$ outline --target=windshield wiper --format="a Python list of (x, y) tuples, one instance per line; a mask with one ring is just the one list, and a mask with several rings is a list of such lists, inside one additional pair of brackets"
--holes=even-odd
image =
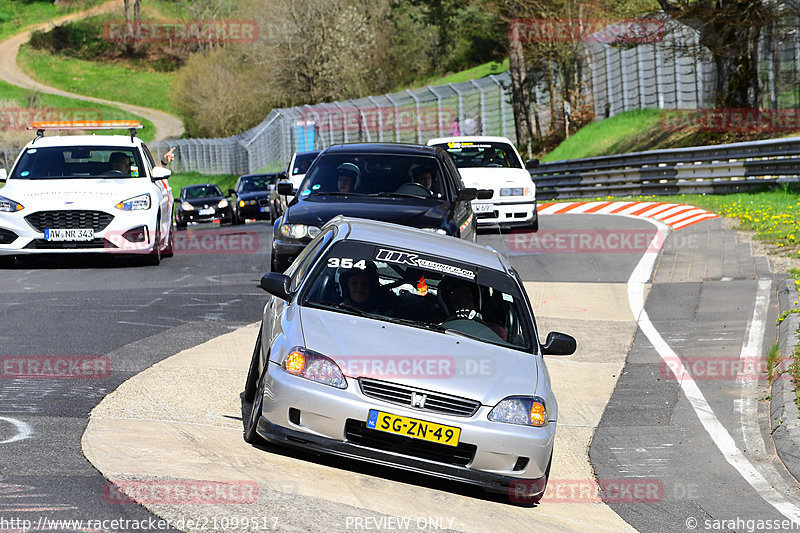
[(374, 315), (352, 305), (344, 303), (330, 303), (314, 302), (312, 301), (307, 303), (319, 308), (327, 309), (342, 310), (358, 316), (369, 318), (376, 318)]
[(328, 191), (317, 192), (313, 191), (307, 196), (347, 196), (351, 195), (356, 196), (364, 196), (364, 193), (352, 192)]
[(381, 192), (379, 193), (370, 194), (367, 196), (376, 197), (393, 197), (412, 198), (421, 199), (430, 198), (430, 196), (417, 195), (413, 194), (406, 193), (388, 192)]
[(418, 327), (434, 331), (441, 332), (445, 332), (447, 328), (445, 328), (439, 324), (433, 323), (421, 322), (416, 320), (410, 319), (391, 317), (385, 317), (386, 320), (390, 322), (414, 327)]

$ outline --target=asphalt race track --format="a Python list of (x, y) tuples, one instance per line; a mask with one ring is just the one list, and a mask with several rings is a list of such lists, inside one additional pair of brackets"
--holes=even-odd
[[(268, 267), (271, 224), (250, 224), (237, 228), (195, 227), (183, 232), (175, 256), (151, 268), (120, 258), (59, 258), (27, 260), (0, 272), (0, 357), (0, 531), (42, 530), (75, 531), (152, 531), (162, 516), (187, 531), (186, 519), (209, 513), (199, 505), (146, 506), (117, 502), (113, 487), (97, 468), (113, 479), (216, 479), (230, 471), (257, 485), (263, 501), (212, 508), (222, 520), (206, 530), (348, 531), (445, 530), (465, 531), (604, 530), (674, 531), (749, 530), (747, 519), (774, 526), (792, 518), (800, 522), (797, 485), (776, 458), (769, 433), (766, 379), (757, 370), (746, 380), (735, 363), (761, 358), (775, 342), (776, 286), (765, 257), (753, 257), (750, 247), (716, 218), (670, 233), (659, 254), (640, 245), (654, 238), (659, 227), (648, 221), (605, 215), (543, 215), (537, 240), (529, 234), (482, 232), (478, 241), (509, 255), (527, 286), (542, 336), (554, 329), (575, 335), (580, 348), (573, 357), (547, 357), (560, 409), (554, 466), (546, 497), (537, 507), (516, 506), (513, 498), (489, 497), (473, 489), (387, 469), (247, 445), (241, 440), (241, 412), (249, 407), (238, 398), (264, 298), (256, 284)], [(584, 249), (562, 244), (569, 236), (587, 232), (602, 236)], [(236, 513), (271, 518), (249, 527), (232, 527)], [(96, 418), (102, 431), (86, 432), (90, 411), (108, 396)], [(42, 379), (45, 366), (74, 369), (60, 379)], [(160, 373), (161, 387), (137, 388), (138, 379)], [(202, 398), (209, 391), (226, 397), (209, 409)], [(677, 379), (678, 357), (696, 379)], [(228, 345), (235, 354), (231, 361), (214, 360)], [(82, 525), (57, 526), (48, 520), (84, 520)], [(197, 399), (172, 397), (186, 389), (197, 392)], [(592, 480), (605, 491), (585, 490)], [(186, 410), (172, 410), (173, 403), (184, 401)], [(223, 379), (210, 379), (217, 366)], [(191, 388), (179, 383), (184, 372)], [(86, 520), (106, 521), (96, 528)], [(186, 425), (175, 420), (185, 412)]]

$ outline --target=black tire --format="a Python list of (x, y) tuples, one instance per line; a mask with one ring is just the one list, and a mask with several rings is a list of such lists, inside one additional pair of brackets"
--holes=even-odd
[(169, 236), (168, 240), (167, 245), (162, 254), (164, 258), (165, 257), (170, 258), (174, 256), (174, 232), (171, 227), (169, 231)]
[(162, 252), (160, 246), (161, 235), (160, 234), (160, 221), (158, 221), (156, 225), (156, 229), (153, 241), (153, 248), (146, 258), (146, 264), (152, 266), (157, 266), (161, 263)]
[(181, 217), (176, 217), (176, 219), (175, 224), (177, 228), (182, 228), (182, 229), (187, 227), (187, 223), (180, 218)]
[(232, 224), (235, 225), (241, 225), (245, 222), (244, 221), (236, 211), (232, 211)]
[(538, 214), (530, 226), (530, 230), (533, 232), (538, 232), (539, 227)]
[(256, 393), (258, 376), (258, 364), (260, 356), (262, 337), (261, 328), (259, 330), (246, 380), (243, 397), (246, 402), (252, 403)]
[(264, 444), (265, 440), (257, 433), (257, 426), (261, 413), (263, 403), (264, 381), (266, 374), (266, 367), (265, 371), (257, 381), (257, 388), (250, 414), (245, 425), (244, 436), (244, 440), (251, 444)]

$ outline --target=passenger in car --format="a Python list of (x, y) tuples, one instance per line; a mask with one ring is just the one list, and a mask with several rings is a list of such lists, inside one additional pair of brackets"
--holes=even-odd
[(393, 306), (390, 300), (392, 296), (390, 292), (381, 289), (378, 279), (377, 269), (374, 263), (368, 261), (365, 269), (353, 268), (339, 270), (339, 285), (343, 303), (365, 311), (372, 311), (381, 312), (389, 309)]
[(343, 193), (353, 192), (360, 172), (356, 165), (348, 162), (338, 166), (337, 169), (337, 191)]

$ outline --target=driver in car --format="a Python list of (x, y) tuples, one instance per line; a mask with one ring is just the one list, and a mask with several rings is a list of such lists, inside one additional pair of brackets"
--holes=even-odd
[(481, 314), (480, 297), (480, 290), (476, 284), (453, 278), (446, 278), (438, 285), (438, 291), (447, 307), (447, 312), (451, 314), (443, 322), (462, 319), (467, 320), (474, 320), (487, 326), (503, 340), (507, 341), (507, 331), (502, 326), (486, 321)]
[(131, 170), (131, 161), (129, 156), (122, 152), (113, 152), (109, 158), (109, 162), (111, 167), (110, 170), (119, 172), (127, 176), (130, 176)]

